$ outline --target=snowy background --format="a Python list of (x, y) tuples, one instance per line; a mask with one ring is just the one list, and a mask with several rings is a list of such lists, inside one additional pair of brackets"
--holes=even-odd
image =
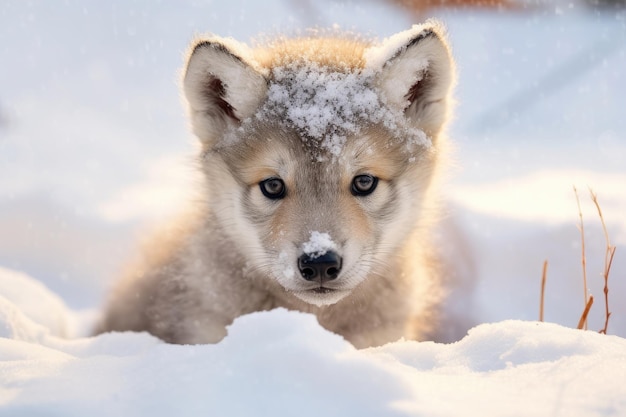
[[(249, 316), (236, 322), (225, 342), (212, 346), (185, 347), (164, 345), (146, 335), (111, 335), (67, 341), (54, 336), (59, 334), (82, 335), (124, 262), (146, 229), (173, 216), (190, 194), (193, 175), (188, 162), (197, 146), (187, 128), (177, 83), (184, 49), (194, 34), (209, 31), (248, 42), (259, 34), (294, 33), (303, 27), (336, 25), (380, 38), (408, 28), (417, 19), (405, 10), (380, 1), (185, 1), (175, 2), (80, 1), (5, 1), (0, 4), (0, 368), (0, 415), (170, 415), (178, 410), (188, 414), (248, 415), (280, 412), (307, 415), (457, 415), (470, 409), (483, 415), (626, 415), (626, 215), (626, 11), (592, 10), (577, 1), (534, 2), (526, 11), (438, 11), (430, 13), (446, 22), (459, 70), (456, 116), (449, 133), (456, 144), (456, 166), (445, 189), (454, 219), (466, 233), (479, 280), (471, 299), (477, 322), (485, 323), (456, 345), (401, 342), (359, 353), (337, 336), (324, 331), (308, 316), (280, 311)], [(597, 213), (588, 196), (588, 185), (597, 193), (613, 244), (617, 246), (610, 282), (611, 317), (608, 337), (537, 323), (542, 263), (549, 259), (545, 320), (574, 328), (584, 307), (578, 217), (572, 185), (578, 186), (585, 223), (589, 291), (596, 297), (588, 327), (598, 331), (604, 322), (602, 280), (605, 244)]]

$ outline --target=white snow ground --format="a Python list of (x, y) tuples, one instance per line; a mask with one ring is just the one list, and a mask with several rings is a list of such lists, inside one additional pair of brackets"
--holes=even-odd
[[(179, 415), (260, 416), (264, 415), (335, 416), (441, 416), (480, 415), (495, 416), (550, 415), (576, 416), (623, 415), (626, 411), (623, 382), (626, 376), (626, 342), (623, 338), (573, 330), (553, 324), (522, 321), (507, 321), (477, 326), (460, 342), (446, 345), (429, 342), (396, 342), (380, 348), (358, 351), (340, 337), (322, 329), (313, 316), (281, 310), (250, 315), (238, 319), (229, 329), (229, 336), (219, 344), (190, 346), (167, 345), (146, 334), (106, 334), (96, 338), (69, 340), (52, 336), (47, 328), (35, 322), (4, 298), (0, 298), (0, 382), (0, 416), (166, 416)], [(12, 283), (19, 287), (29, 285), (28, 280)], [(49, 309), (54, 313), (72, 315), (69, 311)]]
[[(332, 23), (382, 37), (410, 27), (411, 17), (377, 2), (228, 1), (170, 3), (4, 1), (0, 6), (0, 264), (0, 339), (0, 416), (58, 415), (295, 415), (542, 415), (593, 416), (626, 415), (626, 282), (625, 278), (626, 208), (626, 16), (624, 12), (588, 13), (577, 3), (560, 2), (523, 14), (448, 12), (438, 14), (447, 23), (459, 66), (458, 107), (450, 134), (457, 144), (458, 166), (448, 189), (455, 219), (466, 233), (480, 280), (474, 294), (465, 294), (479, 322), (497, 323), (481, 325), (455, 345), (403, 342), (357, 352), (342, 339), (321, 329), (310, 316), (281, 311), (252, 315), (236, 321), (223, 343), (210, 346), (169, 346), (142, 334), (122, 334), (66, 340), (58, 337), (84, 335), (108, 286), (147, 224), (168, 218), (189, 194), (191, 177), (186, 160), (194, 149), (194, 140), (187, 131), (175, 81), (183, 49), (194, 33), (208, 30), (246, 40), (257, 34)], [(573, 328), (582, 310), (583, 295), (577, 208), (571, 185), (579, 187), (586, 225), (589, 290), (597, 299), (590, 316), (590, 330), (603, 327), (602, 278), (604, 243), (601, 227), (585, 190), (590, 185), (598, 194), (613, 243), (618, 246), (612, 272), (610, 337), (537, 322), (542, 260), (549, 259), (545, 320)]]

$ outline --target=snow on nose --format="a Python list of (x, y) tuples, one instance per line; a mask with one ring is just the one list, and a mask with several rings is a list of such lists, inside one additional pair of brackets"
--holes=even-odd
[(321, 233), (317, 231), (311, 231), (309, 240), (302, 245), (302, 249), (305, 255), (308, 255), (309, 258), (314, 259), (324, 255), (329, 251), (337, 249), (337, 245), (333, 241), (328, 233)]

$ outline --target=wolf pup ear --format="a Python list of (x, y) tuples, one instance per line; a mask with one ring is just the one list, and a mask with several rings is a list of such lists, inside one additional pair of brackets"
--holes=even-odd
[(254, 60), (247, 58), (247, 47), (229, 39), (215, 38), (196, 41), (191, 45), (183, 78), (183, 90), (188, 103), (193, 131), (204, 144), (210, 146), (216, 143), (228, 125), (235, 125), (253, 115), (266, 94), (267, 84), (265, 77), (254, 67)]
[(403, 112), (410, 122), (431, 137), (436, 138), (447, 118), (451, 90), (455, 77), (454, 64), (445, 37), (445, 32), (441, 25), (436, 22), (430, 21), (423, 25), (415, 25), (409, 30), (397, 34), (384, 41), (381, 45), (372, 47), (366, 53), (367, 66), (379, 71), (378, 86), (386, 104), (395, 110)]

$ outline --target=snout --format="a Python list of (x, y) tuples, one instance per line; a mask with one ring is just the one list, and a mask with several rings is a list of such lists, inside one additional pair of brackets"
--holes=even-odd
[(298, 267), (301, 274), (305, 280), (318, 282), (321, 284), (336, 279), (341, 271), (342, 265), (342, 258), (335, 251), (328, 251), (324, 254), (315, 258), (309, 254), (304, 254), (298, 258)]

